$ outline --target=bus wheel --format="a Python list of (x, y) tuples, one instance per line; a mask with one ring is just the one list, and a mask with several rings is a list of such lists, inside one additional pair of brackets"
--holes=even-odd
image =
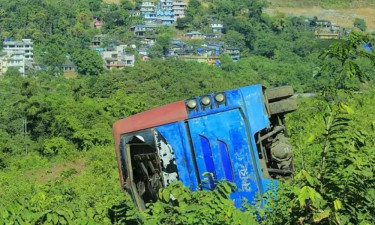
[(269, 102), (272, 102), (283, 99), (288, 98), (294, 95), (294, 92), (292, 86), (282, 86), (280, 87), (266, 89), (265, 93), (267, 98)]

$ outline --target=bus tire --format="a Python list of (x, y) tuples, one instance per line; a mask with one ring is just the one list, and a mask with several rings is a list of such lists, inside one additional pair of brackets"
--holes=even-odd
[(287, 99), (275, 102), (269, 103), (270, 114), (273, 115), (283, 114), (294, 111), (297, 109), (297, 103), (295, 99), (290, 99)]
[(266, 92), (266, 96), (269, 102), (272, 102), (283, 99), (288, 98), (294, 95), (294, 92), (292, 86), (283, 86), (274, 88), (266, 89), (265, 94)]

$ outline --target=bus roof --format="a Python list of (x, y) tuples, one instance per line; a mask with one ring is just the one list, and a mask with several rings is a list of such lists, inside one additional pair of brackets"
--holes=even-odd
[(173, 103), (162, 106), (142, 112), (126, 118), (122, 119), (118, 121), (113, 125), (113, 129), (116, 145), (118, 145), (121, 133), (123, 134), (145, 129), (155, 127), (161, 125), (179, 121), (184, 120), (188, 118), (187, 112), (185, 104), (185, 101), (179, 101)]

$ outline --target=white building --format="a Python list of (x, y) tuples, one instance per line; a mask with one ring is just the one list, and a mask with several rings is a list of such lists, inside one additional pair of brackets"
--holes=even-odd
[(179, 18), (183, 18), (185, 17), (186, 7), (187, 9), (187, 4), (182, 0), (173, 0), (172, 11), (172, 12), (175, 16), (176, 21)]
[(153, 2), (149, 0), (144, 0), (141, 5), (140, 8), (140, 12), (143, 14), (153, 12), (155, 12), (155, 6), (154, 2)]
[(172, 11), (173, 5), (173, 0), (159, 0), (159, 5), (158, 10), (165, 11)]
[(19, 69), (20, 73), (24, 76), (26, 75), (26, 67), (28, 66), (32, 66), (33, 62), (33, 42), (29, 39), (22, 39), (22, 41), (14, 41), (10, 39), (11, 40), (5, 40), (3, 43), (3, 50), (1, 55), (0, 56), (0, 63), (1, 65), (0, 74), (6, 73), (9, 67), (14, 67)]
[(127, 53), (124, 48), (124, 46), (116, 46), (111, 48), (109, 47), (105, 50), (107, 51), (101, 51), (100, 54), (102, 58), (104, 61), (105, 67), (108, 69), (118, 68), (119, 69), (123, 68), (127, 66), (134, 66), (135, 60), (135, 55), (131, 53)]
[(211, 27), (213, 32), (216, 33), (222, 33), (223, 31), (223, 29), (224, 27), (222, 22), (215, 21), (217, 22), (212, 22), (210, 23), (210, 27)]

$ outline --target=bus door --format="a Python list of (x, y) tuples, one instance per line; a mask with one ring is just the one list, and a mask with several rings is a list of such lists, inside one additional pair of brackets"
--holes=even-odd
[[(225, 179), (236, 184), (237, 191), (231, 195), (237, 208), (242, 205), (242, 199), (246, 197), (250, 203), (260, 190), (259, 185), (260, 183), (251, 149), (248, 138), (247, 126), (239, 109), (234, 109), (227, 111), (200, 117), (189, 119), (188, 123), (196, 159), (198, 170), (201, 177), (202, 185), (202, 189), (213, 189), (216, 181)], [(207, 176), (203, 176), (204, 172)]]

